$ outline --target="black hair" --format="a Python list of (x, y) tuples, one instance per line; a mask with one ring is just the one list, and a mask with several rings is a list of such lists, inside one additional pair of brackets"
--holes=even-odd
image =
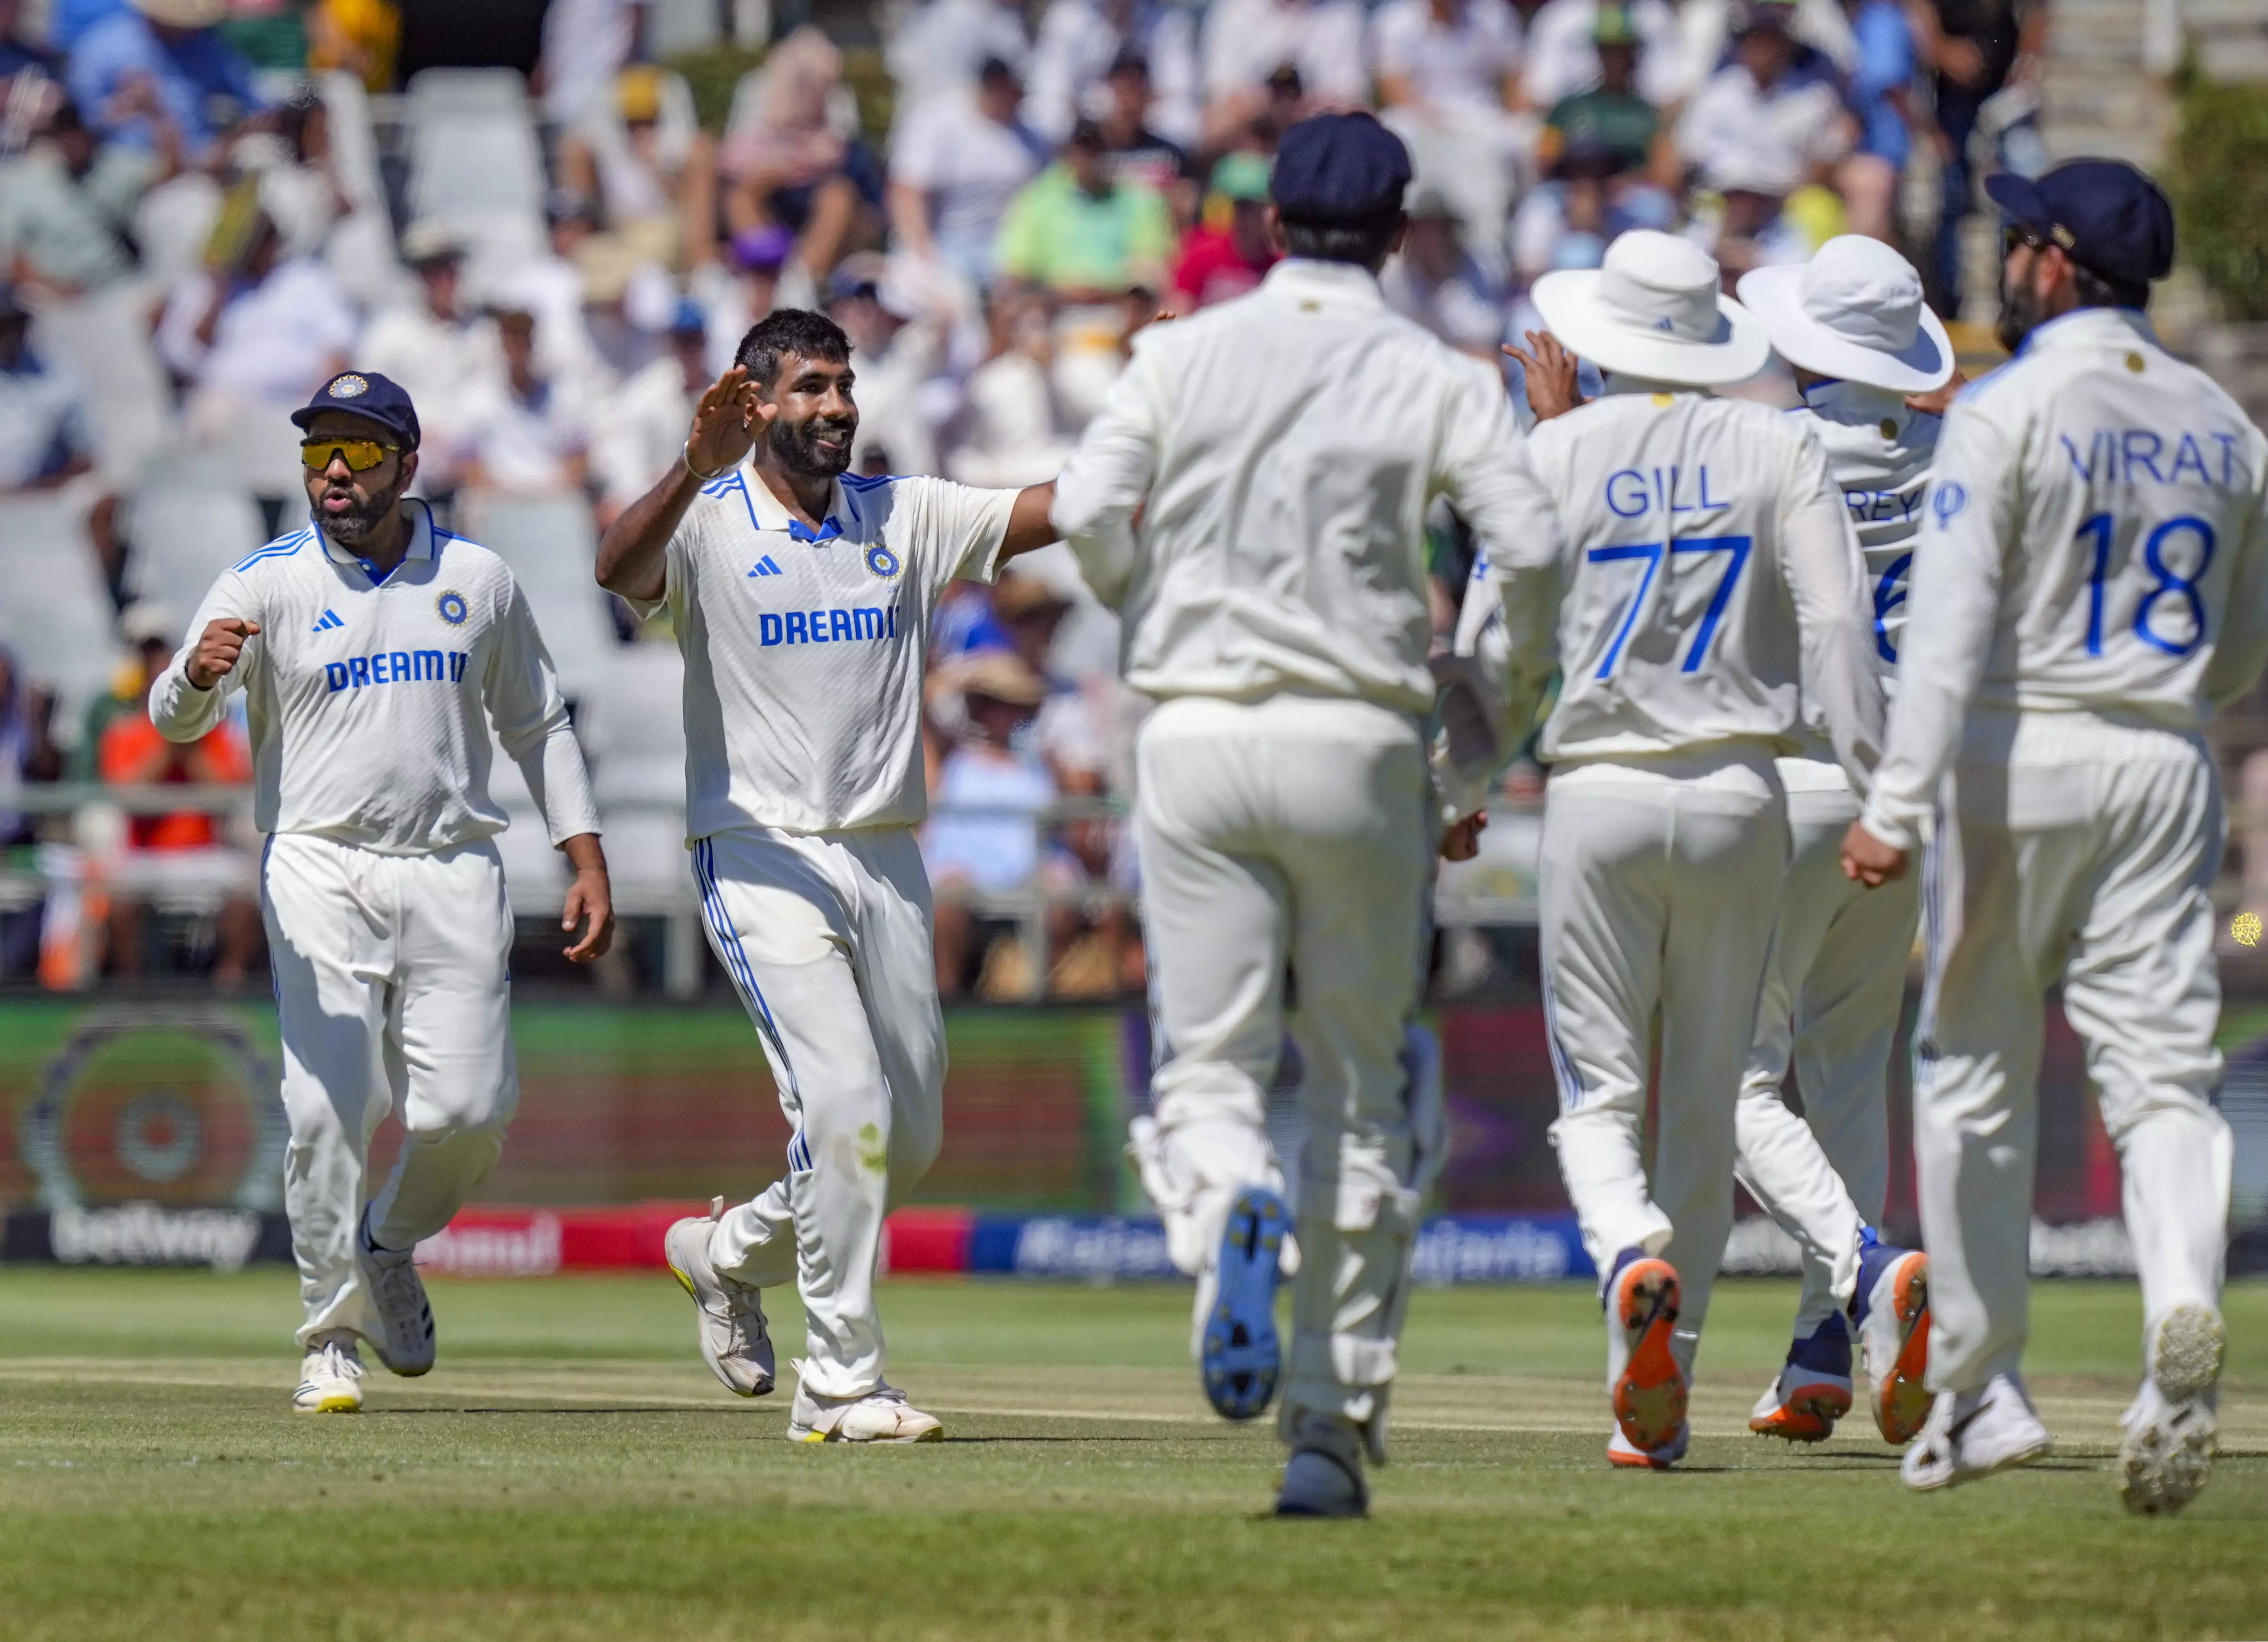
[(2130, 282), (2106, 276), (2073, 261), (2073, 287), (2080, 306), (2146, 309), (2150, 297), (2148, 282)]
[(1353, 264), (1376, 270), (1389, 255), (1394, 239), (1404, 221), (1403, 212), (1397, 210), (1371, 217), (1342, 221), (1322, 222), (1279, 219), (1287, 252), (1292, 257)]
[(813, 360), (847, 362), (851, 351), (848, 336), (839, 325), (821, 313), (784, 307), (768, 314), (747, 331), (736, 349), (735, 362), (747, 370), (752, 380), (769, 386), (776, 380), (784, 357), (792, 352)]

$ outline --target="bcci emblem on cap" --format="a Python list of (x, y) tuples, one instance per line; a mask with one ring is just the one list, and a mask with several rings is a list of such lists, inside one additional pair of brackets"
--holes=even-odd
[(348, 373), (334, 379), (326, 390), (329, 397), (341, 400), (358, 397), (368, 392), (369, 383), (362, 376)]

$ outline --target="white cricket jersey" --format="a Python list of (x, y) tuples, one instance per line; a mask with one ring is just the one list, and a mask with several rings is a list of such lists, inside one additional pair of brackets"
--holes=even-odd
[(1798, 747), (1804, 701), (1819, 703), (1839, 761), (1861, 784), (1880, 746), (1882, 703), (1863, 566), (1816, 434), (1800, 420), (1762, 405), (1609, 377), (1606, 396), (1535, 427), (1528, 444), (1566, 536), (1550, 556), (1491, 551), (1474, 574), (1496, 585), (1499, 600), (1475, 587), (1461, 615), (1459, 652), (1498, 656), (1506, 702), (1533, 698), (1556, 659), (1564, 678), (1539, 750), (1551, 764), (1652, 758), (1749, 742), (1767, 752)]
[[(412, 541), (402, 562), (381, 579), (313, 526), (270, 542), (222, 575), (196, 613), (186, 644), (152, 687), (148, 708), (159, 733), (178, 742), (197, 739), (221, 721), (231, 693), (245, 692), (255, 774), (255, 821), (261, 831), (310, 834), (383, 853), (422, 854), (497, 834), (509, 823), (489, 790), (493, 728), (543, 811), (552, 842), (600, 830), (585, 764), (535, 620), (508, 566), (485, 548), (432, 526), (430, 510), (411, 501)], [(257, 623), (234, 669), (210, 691), (193, 687), (185, 668), (206, 625), (225, 616)]]
[[(1805, 406), (1788, 414), (1816, 434), (1826, 453), (1830, 478), (1840, 492), (1864, 558), (1873, 622), (1874, 652), (1888, 700), (1894, 701), (1897, 648), (1905, 621), (1908, 571), (1942, 418), (1909, 408), (1903, 394), (1852, 382), (1816, 383), (1805, 394)], [(1815, 767), (1807, 771), (1783, 764), (1782, 777), (1790, 788), (1847, 788), (1826, 733), (1825, 717), (1815, 703), (1807, 701), (1804, 721), (1808, 741), (1802, 755)]]
[(1550, 552), (1558, 527), (1527, 459), (1500, 375), (1388, 309), (1375, 278), (1358, 267), (1296, 258), (1278, 264), (1254, 292), (1138, 335), (1131, 360), (1058, 480), (1052, 520), (1071, 543), (1090, 588), (1124, 615), (1123, 674), (1130, 685), (1152, 696), (1204, 696), (1253, 702), (1283, 692), (1363, 699), (1421, 715), (1432, 708), (1423, 519), (1434, 497), (1447, 496), (1487, 547)]
[(668, 606), (685, 661), (688, 841), (749, 825), (806, 833), (919, 823), (927, 810), (920, 736), (924, 668), (931, 612), (949, 579), (992, 580), (1017, 490), (976, 489), (931, 477), (840, 478), (818, 532), (803, 526), (745, 466), (703, 486), (668, 544), (664, 598), (631, 603), (644, 615)]
[(2079, 712), (2191, 731), (2251, 684), (2268, 650), (2268, 441), (2210, 378), (2164, 353), (2140, 313), (2084, 308), (2036, 328), (2008, 364), (1963, 391), (1939, 441), (1923, 531), (1916, 540), (1892, 737), (1863, 820), (1882, 842), (1912, 849), (1944, 776), (1965, 747), (2005, 760), (2009, 713)]

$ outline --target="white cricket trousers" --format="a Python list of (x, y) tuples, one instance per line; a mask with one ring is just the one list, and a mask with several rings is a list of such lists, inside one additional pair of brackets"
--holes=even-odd
[(719, 1219), (709, 1249), (718, 1271), (762, 1289), (797, 1284), (807, 1317), (803, 1385), (821, 1397), (859, 1397), (882, 1383), (886, 1352), (874, 1286), (885, 1217), (918, 1185), (940, 1151), (946, 1049), (935, 978), (930, 888), (914, 832), (895, 827), (801, 835), (765, 828), (733, 828), (695, 842), (692, 858), (710, 940), (756, 1028), (792, 1131), (785, 1175)]
[(365, 1201), (369, 1140), (389, 1110), (399, 1107), (407, 1135), (389, 1179), (368, 1201), (372, 1239), (383, 1248), (406, 1249), (441, 1230), (497, 1163), (519, 1093), (510, 1018), (509, 958), (513, 930), (497, 849), (486, 839), (421, 855), (382, 854), (309, 835), (273, 835), (262, 867), (262, 904), (279, 1011), (284, 1057), (282, 1095), (290, 1127), (284, 1194), (305, 1309), (299, 1343), (328, 1329), (350, 1329), (373, 1341), (386, 1337), (361, 1271), (357, 1243)]
[[(1804, 1337), (1850, 1304), (1858, 1276), (1858, 1231), (1880, 1221), (1887, 1202), (1889, 1167), (1887, 1079), (1918, 914), (1919, 887), (1914, 873), (1871, 891), (1844, 875), (1841, 865), (1842, 839), (1861, 807), (1838, 766), (1785, 758), (1777, 764), (1786, 790), (1793, 850), (1738, 1113), (1736, 1174), (1754, 1198), (1796, 1240), (1801, 1251), (1803, 1284), (1794, 1333)], [(1805, 1110), (1800, 1118), (1786, 1102), (1782, 1086), (1793, 1064)]]
[(2223, 1065), (2213, 1042), (2220, 1002), (2209, 892), (2225, 845), (2218, 771), (2201, 737), (2111, 722), (2088, 713), (1980, 714), (1940, 799), (1940, 818), (1922, 866), (1928, 976), (1916, 1040), (1915, 1146), (1923, 1235), (1932, 1263), (1931, 1389), (1964, 1391), (2019, 1367), (2028, 1330), (2029, 1228), (2033, 1200), (2044, 991), (2060, 981), (2066, 1014), (2085, 1046), (2088, 1071), (2122, 1167), (2124, 1209), (2149, 1321), (2180, 1301), (2218, 1306), (2231, 1183), (2233, 1138), (2213, 1102)]
[[(1548, 786), (1540, 867), (1541, 953), (1547, 1024), (1561, 1096), (1561, 1114), (1550, 1130), (1586, 1244), (1603, 1281), (1619, 1252), (1633, 1247), (1668, 1259), (1681, 1276), (1682, 1308), (1675, 1342), (1688, 1372), (1731, 1223), (1737, 1107), (1789, 852), (1785, 794), (1768, 752), (1741, 747), (1625, 762), (1585, 764), (1555, 772)], [(1660, 1064), (1651, 1186), (1643, 1147), (1653, 1024), (1660, 1016)]]
[(1138, 830), (1153, 1002), (1153, 1116), (1167, 1173), (1192, 1189), (1158, 1203), (1182, 1269), (1203, 1276), (1235, 1189), (1278, 1179), (1263, 1127), (1264, 1098), (1283, 1049), (1286, 968), (1297, 978), (1294, 1035), (1305, 1066), (1300, 1098), (1307, 1126), (1295, 1223), (1300, 1248), (1284, 1414), (1335, 1413), (1365, 1426), (1380, 1454), (1425, 1181), (1440, 1162), (1440, 1112), (1418, 1110), (1403, 1045), (1419, 997), (1435, 843), (1422, 733), (1413, 717), (1364, 702), (1279, 696), (1252, 704), (1191, 697), (1168, 700), (1147, 718), (1138, 739)]

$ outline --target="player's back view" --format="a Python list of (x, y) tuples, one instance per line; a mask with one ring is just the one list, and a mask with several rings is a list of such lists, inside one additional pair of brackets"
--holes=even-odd
[[(1684, 1452), (1684, 1380), (1731, 1217), (1735, 1105), (1789, 847), (1785, 801), (1772, 757), (1797, 734), (1806, 690), (1824, 711), (1836, 749), (1862, 784), (1881, 718), (1862, 569), (1815, 434), (1773, 409), (1690, 391), (1755, 374), (1769, 353), (1754, 318), (1718, 295), (1718, 266), (1690, 243), (1638, 232), (1616, 240), (1600, 271), (1539, 281), (1536, 302), (1558, 340), (1608, 372), (1605, 396), (1536, 428), (1529, 445), (1565, 540), (1490, 556), (1484, 574), (1501, 593), (1501, 608), (1478, 587), (1467, 601), (1458, 648), (1471, 652), (1501, 617), (1512, 703), (1533, 698), (1556, 656), (1564, 679), (1540, 748), (1553, 772), (1548, 790), (1540, 884), (1544, 1004), (1563, 1108), (1552, 1135), (1588, 1248), (1606, 1281), (1616, 1463), (1668, 1465)], [(1659, 1121), (1651, 1191), (1640, 1150), (1655, 1007), (1662, 1018)]]
[(1199, 1278), (1198, 1348), (1214, 1405), (1239, 1418), (1266, 1406), (1281, 1365), (1270, 1313), (1285, 1212), (1262, 1116), (1283, 1042), (1286, 964), (1297, 972), (1307, 1137), (1298, 1208), (1300, 1257), (1283, 1428), (1294, 1447), (1278, 1508), (1285, 1514), (1361, 1514), (1363, 1451), (1381, 1458), (1418, 1216), (1443, 1145), (1440, 1088), (1410, 1052), (1437, 831), (1420, 719), (1432, 710), (1422, 517), (1433, 497), (1449, 495), (1492, 549), (1557, 532), (1525, 462), (1500, 379), (1388, 310), (1375, 273), (1399, 237), (1410, 162), (1400, 141), (1365, 114), (1306, 121), (1287, 133), (1270, 187), (1292, 254), (1252, 295), (1139, 338), (1131, 363), (1059, 482), (1054, 517), (1098, 593), (1124, 611), (1126, 678), (1160, 702), (1139, 737), (1138, 822), (1155, 1015), (1154, 1116), (1136, 1124), (1134, 1152), (1180, 1267)]
[(2128, 1417), (2120, 1489), (2137, 1510), (2177, 1509), (2203, 1484), (2214, 1443), (2213, 1394), (2223, 1343), (2218, 1306), (2233, 1151), (2229, 1128), (2212, 1103), (2221, 1075), (2211, 893), (2225, 838), (2218, 771), (2198, 731), (2212, 711), (2249, 687), (2268, 651), (2268, 443), (2211, 379), (2161, 351), (2139, 309), (2173, 261), (2172, 212), (2153, 182), (2121, 163), (2080, 160), (2032, 183), (1995, 177), (1992, 194), (2010, 214), (2003, 333), (2017, 357), (1965, 393), (1947, 418), (1917, 551), (1893, 733), (1874, 792), (1845, 845), (1851, 869), (1874, 882), (1898, 873), (1933, 814), (1922, 891), (1930, 970), (1916, 1040), (1916, 1157), (1923, 1232), (1933, 1262), (1932, 1417), (1904, 1462), (1911, 1485), (1937, 1488), (2037, 1457), (2050, 1444), (2021, 1384), (2043, 991), (2058, 982), (2124, 1174), (2124, 1207), (2144, 1293), (2147, 1378)]

